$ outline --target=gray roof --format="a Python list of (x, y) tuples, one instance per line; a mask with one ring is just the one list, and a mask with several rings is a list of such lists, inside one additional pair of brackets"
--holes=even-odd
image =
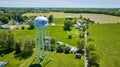
[(0, 62), (0, 67), (4, 67), (8, 62)]

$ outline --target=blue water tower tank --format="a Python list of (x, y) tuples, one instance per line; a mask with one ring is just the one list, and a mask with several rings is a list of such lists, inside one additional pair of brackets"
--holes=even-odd
[(35, 27), (40, 28), (44, 28), (48, 26), (48, 19), (46, 17), (42, 16), (39, 16), (35, 18), (35, 24), (34, 22)]

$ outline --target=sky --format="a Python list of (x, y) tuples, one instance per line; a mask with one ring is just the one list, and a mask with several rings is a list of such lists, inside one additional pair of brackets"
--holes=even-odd
[(63, 7), (72, 8), (70, 7), (75, 8), (120, 8), (120, 0), (0, 0), (0, 7)]

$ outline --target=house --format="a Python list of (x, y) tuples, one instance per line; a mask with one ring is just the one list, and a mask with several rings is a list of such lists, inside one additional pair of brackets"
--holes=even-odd
[(8, 65), (8, 62), (0, 62), (0, 67), (4, 67), (7, 63)]
[(83, 27), (85, 23), (81, 20), (77, 20), (75, 28), (76, 27), (78, 29), (82, 28)]
[(78, 49), (77, 48), (72, 46), (70, 52), (74, 54), (75, 54)]

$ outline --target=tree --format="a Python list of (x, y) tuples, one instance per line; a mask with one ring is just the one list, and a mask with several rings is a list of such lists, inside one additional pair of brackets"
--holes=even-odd
[(55, 38), (51, 38), (50, 40), (50, 44), (56, 44), (56, 39)]
[(85, 45), (84, 39), (80, 39), (82, 40), (78, 40), (77, 43), (78, 46), (76, 47), (78, 48), (77, 53), (82, 53), (83, 54), (84, 53), (83, 48), (84, 50), (84, 43)]
[(2, 17), (0, 17), (0, 21), (4, 24), (7, 24), (9, 21), (8, 17), (4, 16)]
[(77, 41), (78, 49), (84, 49), (84, 43), (85, 45), (84, 39), (81, 39)]
[(71, 28), (69, 28), (73, 25), (70, 24), (72, 24), (71, 20), (65, 20), (64, 25), (64, 27), (63, 27), (65, 31), (71, 31)]
[(33, 40), (32, 41), (29, 37), (24, 43), (22, 46), (21, 53), (22, 51), (21, 56), (22, 58), (26, 58), (32, 55), (33, 51), (33, 49), (34, 45)]
[(24, 16), (22, 17), (26, 20), (29, 20), (28, 16)]
[(72, 39), (72, 35), (68, 35), (68, 39)]
[(29, 28), (27, 29), (34, 29), (34, 22), (33, 21), (29, 23)]
[(99, 67), (99, 63), (98, 65), (99, 61), (99, 57), (98, 54), (94, 52), (90, 52), (90, 53), (88, 58), (90, 67)]
[(81, 32), (79, 35), (79, 36), (81, 39), (84, 38), (84, 32)]
[(22, 26), (21, 29), (24, 30), (25, 28), (26, 27)]
[(1, 50), (0, 55), (2, 53), (6, 53), (4, 54), (12, 52), (14, 49), (14, 42), (15, 44), (14, 38), (14, 34), (10, 31), (4, 30), (0, 30), (0, 52)]
[(15, 49), (15, 53), (13, 54), (19, 54), (21, 51), (21, 42), (16, 42)]
[(50, 15), (48, 19), (49, 21), (49, 23), (53, 23), (53, 15)]
[(55, 38), (51, 38), (50, 41), (51, 52), (52, 51), (54, 51), (56, 47), (56, 39)]

